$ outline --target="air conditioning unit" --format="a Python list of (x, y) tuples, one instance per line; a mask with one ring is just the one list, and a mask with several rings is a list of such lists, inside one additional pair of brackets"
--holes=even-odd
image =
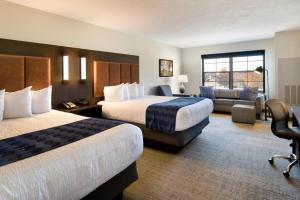
[(285, 97), (285, 103), (289, 104), (290, 105), (300, 105), (300, 85), (285, 85), (284, 91)]

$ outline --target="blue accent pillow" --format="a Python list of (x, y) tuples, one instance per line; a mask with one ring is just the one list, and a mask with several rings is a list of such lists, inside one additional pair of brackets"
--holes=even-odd
[(240, 99), (242, 100), (246, 100), (255, 101), (258, 94), (258, 87), (249, 87), (245, 86), (243, 90), (240, 93)]
[(213, 86), (200, 86), (200, 93), (201, 97), (209, 98), (211, 99), (215, 99), (214, 89)]

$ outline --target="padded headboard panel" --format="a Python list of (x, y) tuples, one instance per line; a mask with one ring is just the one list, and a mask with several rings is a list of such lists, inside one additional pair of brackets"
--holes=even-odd
[(104, 95), (103, 90), (105, 85), (106, 86), (110, 86), (117, 85), (121, 83), (128, 83), (139, 82), (139, 65), (137, 64), (123, 63), (109, 62), (99, 61), (94, 61), (94, 97), (103, 97)]
[(20, 56), (0, 55), (0, 89), (6, 89), (6, 91), (14, 91), (19, 90), (24, 88), (25, 78), (24, 70), (25, 72), (24, 63), (24, 57)]
[(117, 85), (121, 83), (120, 73), (121, 69), (120, 70), (121, 65), (122, 64), (118, 63), (111, 62), (109, 65), (109, 85)]
[(0, 55), (0, 89), (6, 89), (6, 91), (10, 92), (22, 89), (28, 86), (32, 86), (32, 89), (37, 90), (49, 86), (51, 83), (51, 75), (50, 62), (50, 58), (40, 57), (15, 56), (9, 55)]
[(51, 83), (51, 78), (50, 74), (51, 74), (50, 62), (50, 58), (42, 57), (25, 57), (25, 87), (32, 86), (33, 91), (34, 90), (38, 90), (46, 87), (50, 85)]

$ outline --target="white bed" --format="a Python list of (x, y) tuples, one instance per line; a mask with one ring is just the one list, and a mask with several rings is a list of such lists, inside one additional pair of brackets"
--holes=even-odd
[[(102, 132), (62, 147), (22, 160), (6, 165), (0, 167), (0, 200), (12, 199), (29, 200), (37, 199), (44, 200), (49, 199), (53, 200), (58, 199), (80, 199), (101, 185), (126, 168), (141, 156), (143, 149), (143, 142), (141, 130), (135, 126), (128, 124), (123, 124)], [(7, 120), (0, 122), (0, 140), (3, 139), (35, 131), (65, 124), (85, 119), (85, 117), (53, 110), (48, 113), (36, 115), (32, 117)]]
[[(129, 122), (141, 124), (146, 125), (146, 111), (148, 106), (152, 104), (165, 102), (179, 97), (155, 96), (143, 96), (145, 97), (124, 101), (115, 102), (101, 101), (97, 103), (102, 105), (102, 115), (106, 118), (126, 121)], [(179, 109), (177, 113), (176, 120), (176, 124), (175, 131), (182, 131), (194, 126), (206, 118), (212, 113), (213, 109), (213, 102), (209, 99), (205, 99), (199, 102)]]

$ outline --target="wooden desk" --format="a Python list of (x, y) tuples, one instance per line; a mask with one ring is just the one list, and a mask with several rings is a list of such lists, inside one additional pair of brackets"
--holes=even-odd
[(298, 127), (300, 127), (300, 106), (294, 106), (292, 107), (293, 119), (293, 126)]

